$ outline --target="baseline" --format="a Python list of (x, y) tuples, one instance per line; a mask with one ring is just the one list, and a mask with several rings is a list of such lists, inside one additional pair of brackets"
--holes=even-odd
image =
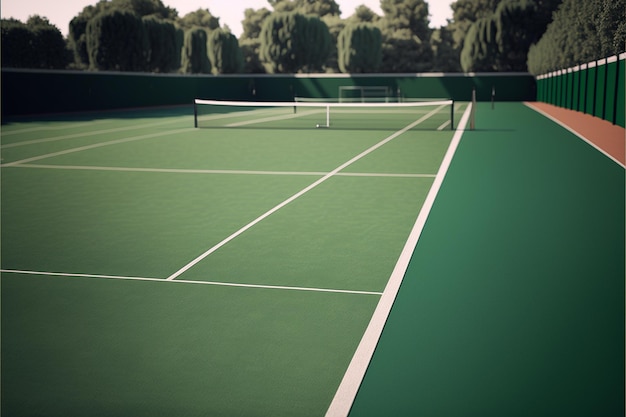
[(371, 319), (326, 413), (326, 417), (344, 417), (348, 415), (377, 345), (392, 307), (401, 285), (404, 275), (438, 193), (460, 141), (471, 112), (472, 104), (470, 104), (465, 111), (442, 162), (442, 164), (408, 238)]

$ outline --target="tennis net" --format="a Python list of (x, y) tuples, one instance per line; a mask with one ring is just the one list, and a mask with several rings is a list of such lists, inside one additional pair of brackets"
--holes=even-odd
[(445, 100), (393, 103), (366, 102), (354, 103), (309, 101), (274, 102), (228, 101), (196, 99), (194, 103), (194, 126), (198, 128), (235, 128), (306, 129), (325, 128), (359, 130), (398, 130), (414, 124), (414, 129), (433, 130), (454, 129), (454, 100)]

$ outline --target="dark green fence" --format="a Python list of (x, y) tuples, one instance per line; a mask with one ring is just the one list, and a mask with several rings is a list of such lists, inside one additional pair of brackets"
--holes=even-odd
[(626, 75), (626, 53), (619, 55), (566, 69), (557, 71), (537, 77), (537, 100), (599, 117), (619, 126), (625, 127), (626, 109), (625, 103)]
[(265, 101), (292, 101), (295, 96), (317, 98), (338, 98), (340, 86), (386, 86), (391, 95), (400, 95), (406, 98), (450, 98), (460, 101), (470, 101), (472, 90), (476, 90), (478, 100), (490, 100), (494, 90), (498, 101), (513, 101), (536, 100), (535, 77), (526, 73), (489, 73), (467, 74), (456, 73), (398, 74), (361, 74), (357, 75), (339, 74), (256, 75), (252, 74), (214, 76), (210, 75), (196, 75), (63, 71), (45, 71), (2, 69), (2, 116), (108, 110), (113, 109), (191, 104), (194, 98)]

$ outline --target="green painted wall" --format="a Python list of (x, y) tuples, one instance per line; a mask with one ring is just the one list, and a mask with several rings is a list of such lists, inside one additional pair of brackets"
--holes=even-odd
[(192, 104), (194, 98), (270, 101), (290, 101), (296, 96), (319, 98), (337, 98), (340, 86), (385, 86), (407, 98), (451, 98), (468, 102), (475, 87), (479, 101), (491, 100), (491, 92), (495, 89), (497, 101), (536, 100), (535, 78), (529, 74), (377, 74), (351, 75), (340, 74), (286, 75), (193, 75), (63, 71), (43, 71), (2, 69), (2, 116), (106, 110), (126, 108)]

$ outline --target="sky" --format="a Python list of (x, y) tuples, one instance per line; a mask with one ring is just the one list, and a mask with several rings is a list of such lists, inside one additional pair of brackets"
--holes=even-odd
[[(31, 16), (36, 14), (45, 17), (61, 31), (63, 35), (67, 35), (70, 20), (81, 12), (85, 6), (97, 4), (98, 0), (64, 0), (60, 1), (48, 0), (2, 0), (0, 4), (0, 15), (3, 19), (14, 18), (24, 22)], [(162, 0), (164, 5), (176, 9), (181, 17), (192, 11), (208, 8), (212, 15), (220, 18), (220, 25), (228, 25), (234, 35), (239, 36), (242, 31), (241, 21), (244, 17), (245, 8), (259, 9), (265, 7), (271, 10), (267, 0)], [(429, 6), (431, 27), (439, 27), (446, 24), (446, 19), (451, 19), (452, 13), (450, 6), (453, 0), (426, 0)], [(356, 7), (364, 4), (381, 16), (382, 12), (379, 6), (381, 0), (335, 0), (340, 7), (342, 18), (346, 18), (353, 14)]]

